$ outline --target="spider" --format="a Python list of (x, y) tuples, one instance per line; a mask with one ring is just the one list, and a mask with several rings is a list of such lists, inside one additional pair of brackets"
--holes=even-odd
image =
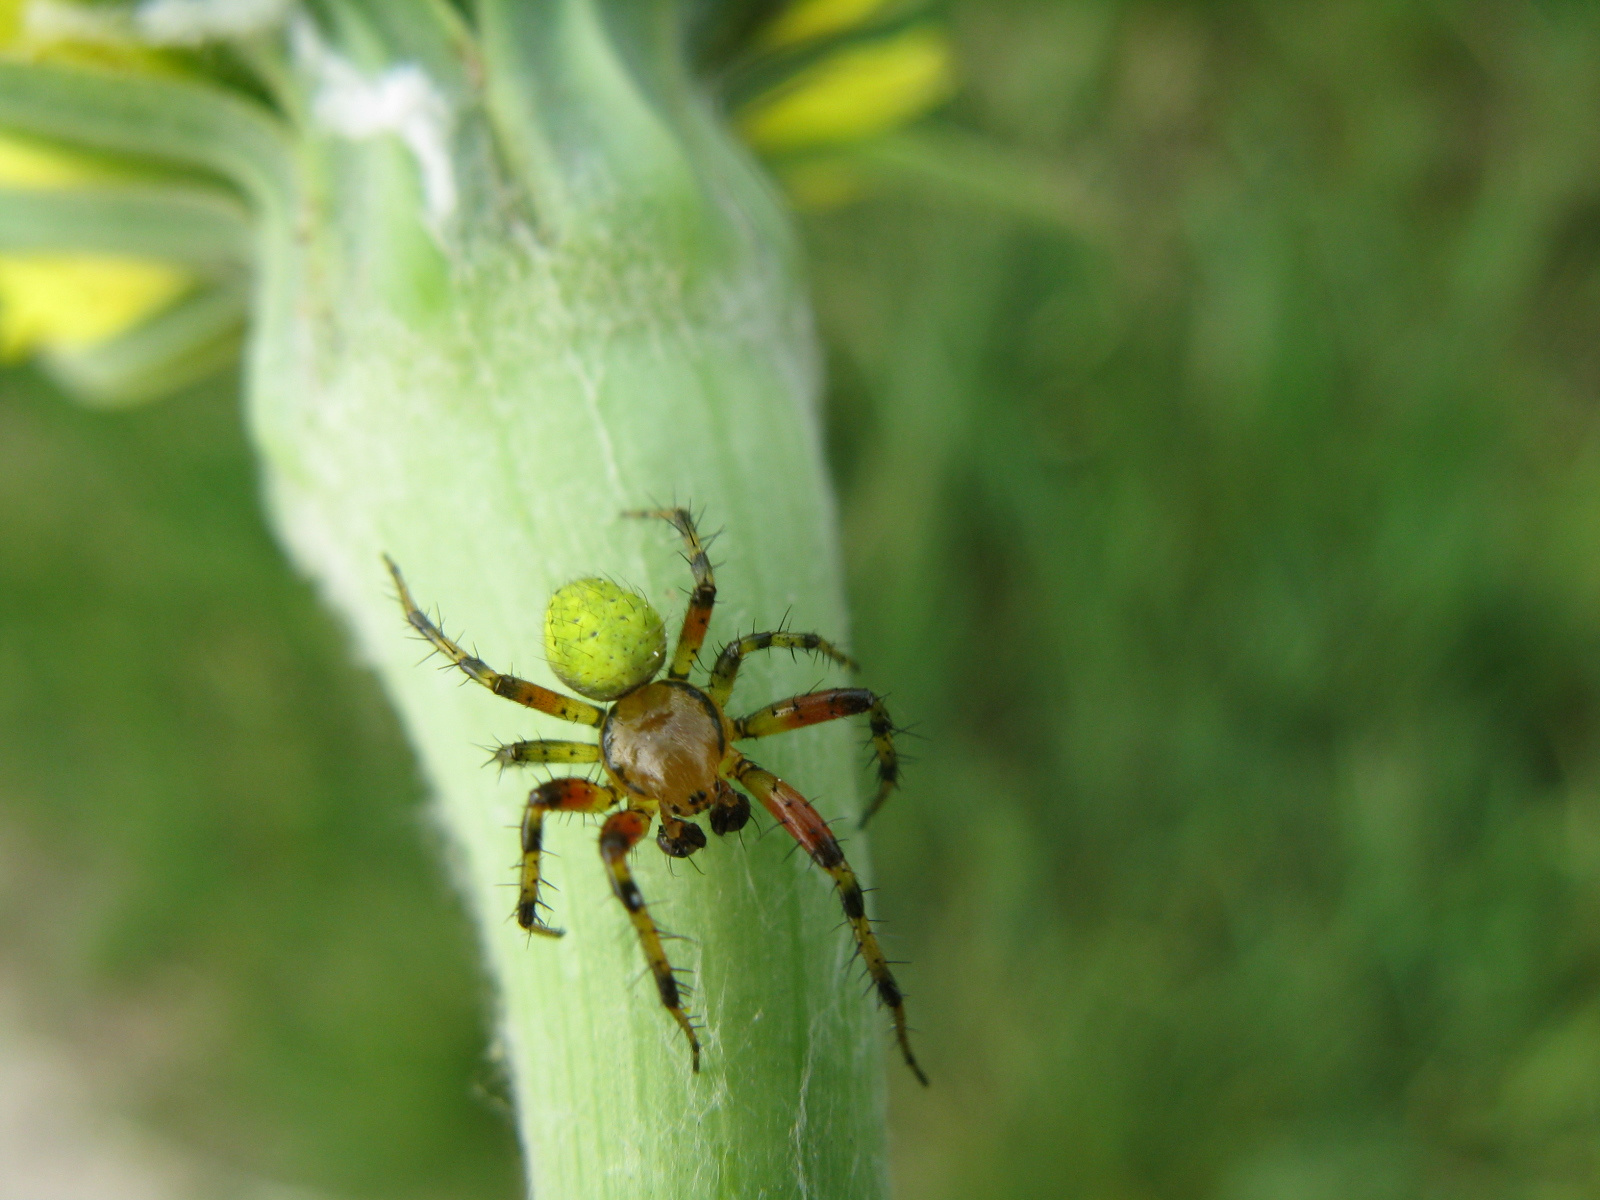
[(725, 710), (744, 657), (767, 649), (807, 650), (854, 669), (854, 661), (818, 635), (777, 630), (735, 639), (720, 651), (703, 687), (688, 680), (709, 626), (716, 595), (713, 567), (688, 509), (625, 512), (624, 517), (665, 519), (680, 532), (695, 584), (665, 678), (654, 679), (666, 656), (663, 621), (645, 598), (604, 579), (584, 578), (557, 590), (546, 613), (546, 652), (553, 671), (562, 682), (605, 708), (494, 670), (450, 639), (415, 603), (395, 562), (384, 556), (409, 624), (466, 675), (506, 699), (566, 721), (599, 729), (599, 743), (536, 739), (507, 743), (496, 748), (492, 761), (500, 765), (600, 763), (609, 783), (574, 777), (552, 779), (529, 792), (521, 828), (522, 864), (516, 920), (530, 935), (563, 936), (539, 917), (542, 827), (547, 812), (608, 814), (600, 829), (599, 849), (612, 889), (633, 923), (661, 1000), (689, 1042), (692, 1071), (699, 1072), (701, 1048), (660, 935), (627, 865), (627, 857), (658, 818), (657, 846), (669, 856), (685, 859), (706, 845), (705, 833), (691, 819), (705, 812), (716, 835), (734, 833), (749, 821), (750, 802), (733, 784), (752, 794), (832, 879), (878, 998), (893, 1014), (894, 1031), (906, 1064), (923, 1086), (928, 1082), (910, 1047), (902, 995), (866, 916), (863, 891), (829, 827), (802, 794), (734, 748), (733, 744), (868, 712), (878, 774), (878, 790), (861, 823), (879, 809), (899, 781), (893, 725), (881, 696), (863, 688), (834, 688), (793, 696), (731, 720)]

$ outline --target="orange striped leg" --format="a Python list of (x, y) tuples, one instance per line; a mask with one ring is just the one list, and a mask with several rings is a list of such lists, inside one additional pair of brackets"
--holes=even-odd
[(384, 561), (390, 571), (408, 622), (430, 643), (470, 677), (495, 693), (514, 702), (569, 722), (598, 727), (604, 718), (604, 711), (600, 708), (516, 677), (496, 672), (474, 656), (470, 655), (437, 627), (415, 603), (396, 563), (385, 555)]
[(785, 630), (754, 634), (728, 644), (720, 653), (712, 671), (707, 691), (720, 705), (725, 706), (731, 694), (742, 659), (752, 653), (769, 649), (803, 650), (824, 655), (840, 665), (852, 670), (858, 665), (848, 656), (815, 633), (793, 633)]
[(916, 1060), (909, 1041), (902, 994), (890, 970), (867, 917), (863, 893), (832, 832), (809, 802), (789, 785), (737, 753), (729, 771), (738, 782), (747, 787), (809, 854), (814, 862), (833, 877), (844, 912), (856, 938), (859, 952), (875, 985), (881, 1002), (891, 1010), (897, 1037), (906, 1064), (924, 1087), (929, 1082)]
[(559, 937), (565, 932), (540, 922), (537, 911), (542, 903), (539, 894), (543, 818), (546, 812), (601, 813), (622, 802), (622, 795), (612, 787), (577, 778), (555, 779), (534, 789), (529, 795), (521, 829), (522, 861), (519, 898), (515, 914), (520, 926), (531, 933)]
[(870, 711), (870, 729), (875, 752), (878, 782), (877, 792), (860, 821), (862, 828), (882, 806), (897, 785), (899, 777), (899, 758), (892, 739), (895, 728), (881, 697), (866, 689), (849, 688), (824, 690), (795, 697), (770, 705), (735, 722), (735, 740), (765, 737)]
[(698, 534), (692, 514), (684, 507), (665, 510), (626, 511), (623, 516), (637, 518), (662, 518), (678, 529), (685, 543), (685, 553), (695, 579), (695, 587), (690, 598), (680, 635), (666, 678), (681, 680), (686, 679), (706, 636), (717, 593), (713, 572), (704, 543)]
[(679, 986), (663, 948), (658, 930), (648, 912), (642, 894), (633, 880), (626, 861), (627, 854), (644, 837), (651, 823), (651, 815), (634, 809), (612, 814), (603, 825), (600, 837), (601, 855), (610, 874), (613, 891), (629, 914), (654, 977), (662, 1004), (672, 1015), (690, 1042), (693, 1072), (699, 1072), (700, 1047), (694, 1028), (680, 1002)]

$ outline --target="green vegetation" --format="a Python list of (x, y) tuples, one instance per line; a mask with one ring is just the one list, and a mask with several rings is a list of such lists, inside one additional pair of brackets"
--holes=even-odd
[[(808, 270), (830, 360), (829, 431), (863, 676), (924, 739), (906, 787), (874, 824), (878, 891), (933, 1088), (890, 1071), (895, 1185), (903, 1200), (1332, 1200), (1464, 1197), (1576, 1200), (1600, 1190), (1600, 438), (1600, 21), (1583, 5), (955, 2), (948, 6), (963, 86), (938, 122), (846, 150), (790, 156), (782, 170), (800, 196), (853, 202), (805, 217)], [(28, 1018), (93, 1061), (110, 1102), (211, 1158), (350, 1197), (510, 1196), (517, 1176), (466, 921), (446, 884), (396, 722), (263, 531), (250, 459), (227, 397), (213, 387), (137, 413), (85, 414), (18, 371), (0, 392), (0, 878), (6, 975), (24, 980)], [(492, 645), (464, 604), (492, 594), (496, 581), (423, 574), (395, 547), (417, 592)], [(754, 494), (714, 498), (738, 530), (717, 547), (734, 571), (764, 517)], [(706, 892), (736, 855), (649, 887)], [(656, 583), (672, 553), (632, 531)], [(525, 655), (539, 640), (543, 595), (526, 599)], [(617, 980), (641, 1023), (660, 1015)], [(748, 853), (781, 860), (773, 837)]]

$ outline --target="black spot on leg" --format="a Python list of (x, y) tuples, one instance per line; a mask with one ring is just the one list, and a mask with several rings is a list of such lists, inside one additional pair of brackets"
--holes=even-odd
[(536, 853), (540, 851), (542, 843), (542, 824), (540, 818), (541, 814), (536, 810), (531, 809), (525, 813), (521, 831), (522, 849), (525, 854)]
[(840, 865), (845, 861), (842, 851), (835, 839), (830, 835), (819, 843), (812, 856), (817, 865), (826, 870), (830, 870)]
[(516, 918), (520, 927), (526, 930), (531, 930), (538, 924), (537, 901), (529, 900), (518, 904), (516, 912)]
[(891, 1008), (899, 1008), (903, 1003), (903, 995), (895, 981), (891, 976), (885, 975), (877, 980), (877, 988), (880, 998), (885, 1005)]
[(852, 883), (840, 889), (840, 898), (846, 916), (853, 921), (865, 917), (864, 897), (858, 885)]
[(630, 913), (635, 913), (641, 911), (645, 905), (644, 897), (633, 880), (629, 879), (618, 882), (616, 892), (619, 899)]
[(659, 994), (663, 1005), (669, 1008), (679, 1008), (680, 1001), (679, 990), (677, 982), (670, 972), (662, 971), (656, 975)]
[[(840, 689), (833, 694), (829, 704), (829, 712), (839, 716), (859, 714), (871, 708), (874, 702), (873, 692), (863, 689)], [(877, 733), (875, 724), (873, 728)]]

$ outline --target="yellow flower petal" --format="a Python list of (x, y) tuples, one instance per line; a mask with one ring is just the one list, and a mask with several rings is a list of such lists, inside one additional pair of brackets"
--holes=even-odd
[(174, 301), (192, 285), (192, 278), (184, 271), (164, 263), (137, 258), (103, 255), (22, 254), (0, 256), (0, 358), (15, 360), (36, 349), (79, 349), (116, 335)]
[(885, 0), (796, 0), (766, 27), (760, 39), (762, 48), (777, 49), (840, 33), (860, 25), (885, 6)]
[[(76, 350), (121, 334), (174, 301), (194, 284), (191, 274), (175, 266), (139, 258), (79, 254), (0, 254), (0, 360), (14, 361), (36, 350)], [(0, 0), (0, 54), (22, 58), (137, 69), (165, 69), (163, 60), (142, 46), (108, 41), (91, 44), (39, 36), (27, 26), (26, 0)], [(92, 159), (12, 135), (0, 135), (0, 188), (50, 189), (114, 181), (118, 172)]]
[(748, 104), (739, 122), (746, 139), (759, 151), (774, 153), (861, 140), (903, 125), (946, 99), (953, 89), (953, 63), (949, 38), (936, 26), (921, 25), (886, 39), (849, 47), (815, 64), (772, 92)]
[[(178, 267), (144, 259), (102, 255), (18, 254), (0, 256), (0, 360), (16, 361), (37, 349), (76, 349), (118, 335), (162, 309), (193, 285), (193, 276)], [(0, 135), (0, 188), (43, 189), (79, 186), (115, 179), (116, 173), (91, 160), (23, 139)]]

